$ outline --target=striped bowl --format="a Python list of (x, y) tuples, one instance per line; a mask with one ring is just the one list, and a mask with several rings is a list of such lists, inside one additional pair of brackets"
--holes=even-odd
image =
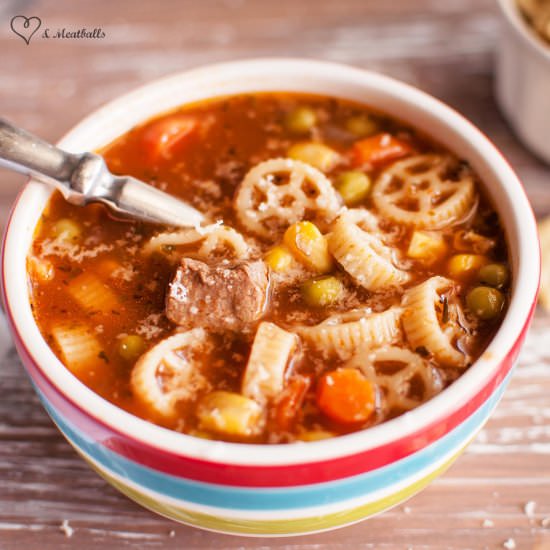
[(335, 64), (295, 59), (262, 59), (211, 66), (159, 80), (108, 104), (80, 123), (59, 144), (73, 153), (99, 148), (144, 119), (182, 104), (216, 96), (255, 91), (293, 91), (325, 94), (358, 101), (397, 116), (427, 133), (470, 162), (482, 178), (504, 224), (513, 266), (513, 296), (502, 326), (480, 359), (457, 382), (417, 409), (368, 430), (325, 441), (268, 446), (225, 443), (194, 438), (155, 426), (115, 407), (81, 384), (57, 359), (38, 330), (29, 304), (25, 260), (35, 227), (51, 191), (31, 179), (19, 196), (8, 223), (3, 246), (2, 271), (4, 304), (19, 354), (48, 413), (77, 452), (102, 476), (130, 498), (163, 515), (194, 526), (228, 533), (270, 536), (306, 533), (339, 527), (382, 512), (418, 492), (453, 462), (486, 421), (505, 390), (535, 307), (540, 271), (540, 260), (536, 224), (523, 188), (506, 161), (482, 133), (450, 108), (414, 88), (381, 75)]

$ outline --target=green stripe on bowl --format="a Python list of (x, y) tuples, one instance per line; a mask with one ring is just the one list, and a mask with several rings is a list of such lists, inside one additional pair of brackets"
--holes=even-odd
[(226, 518), (195, 512), (176, 505), (161, 502), (128, 486), (100, 468), (83, 454), (79, 453), (99, 475), (124, 494), (142, 506), (168, 518), (196, 527), (224, 533), (262, 536), (303, 534), (340, 527), (353, 523), (374, 515), (394, 506), (416, 494), (448, 468), (465, 449), (466, 445), (441, 466), (429, 474), (397, 492), (378, 500), (353, 509), (321, 516), (294, 519), (276, 520), (253, 520)]

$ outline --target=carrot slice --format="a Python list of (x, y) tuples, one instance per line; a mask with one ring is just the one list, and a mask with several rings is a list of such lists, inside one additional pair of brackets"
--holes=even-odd
[(359, 370), (351, 368), (340, 368), (326, 373), (319, 380), (317, 388), (317, 405), (324, 414), (334, 421), (345, 424), (364, 422), (373, 414), (375, 407), (376, 394), (374, 385), (362, 375)]
[(306, 394), (311, 384), (311, 378), (306, 376), (293, 376), (288, 382), (276, 403), (273, 415), (274, 422), (278, 431), (289, 431), (296, 420)]
[(172, 157), (175, 150), (186, 141), (194, 132), (198, 125), (196, 119), (185, 115), (175, 115), (155, 122), (147, 128), (143, 135), (142, 140), (143, 147), (148, 158), (152, 162), (157, 162), (164, 159), (168, 159)]
[(381, 133), (358, 141), (354, 143), (352, 151), (352, 162), (357, 166), (368, 164), (375, 167), (385, 163), (408, 155), (413, 150), (408, 143), (396, 138), (389, 133)]

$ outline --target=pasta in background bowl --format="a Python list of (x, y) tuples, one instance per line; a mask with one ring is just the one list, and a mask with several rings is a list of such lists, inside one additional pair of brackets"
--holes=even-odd
[[(262, 445), (195, 438), (147, 422), (106, 401), (83, 384), (60, 362), (42, 335), (33, 316), (27, 290), (25, 258), (33, 240), (35, 228), (51, 193), (31, 180), (19, 198), (6, 229), (3, 262), (4, 299), (17, 348), (46, 409), (70, 443), (110, 483), (141, 504), (171, 518), (204, 528), (233, 533), (263, 535), (285, 535), (317, 531), (344, 525), (383, 511), (414, 494), (449, 465), (485, 422), (505, 388), (534, 310), (540, 272), (535, 221), (521, 185), (503, 158), (481, 133), (455, 112), (422, 92), (383, 76), (338, 65), (305, 60), (265, 59), (216, 65), (161, 80), (114, 101), (83, 121), (59, 143), (70, 152), (101, 148), (145, 120), (182, 105), (216, 97), (277, 91), (331, 96), (362, 104), (401, 119), (468, 161), (481, 180), (501, 220), (509, 247), (512, 287), (508, 308), (501, 325), (485, 351), (459, 379), (426, 403), (384, 423), (334, 439), (304, 443)], [(373, 290), (380, 283), (380, 271), (366, 283), (344, 249), (357, 238), (368, 238), (355, 221), (346, 216), (333, 227), (331, 251), (350, 275)], [(372, 366), (361, 364), (366, 376), (376, 372), (375, 362), (400, 360), (412, 367), (423, 360), (414, 350), (384, 349), (369, 356)], [(278, 341), (277, 349), (293, 350), (294, 340), (263, 323), (266, 338)], [(172, 335), (182, 347), (203, 338), (202, 329)], [(262, 235), (265, 227), (243, 212), (245, 223)], [(222, 235), (237, 251), (243, 243), (229, 231)], [(389, 270), (383, 279), (405, 279), (406, 272)], [(282, 170), (270, 160), (252, 170)], [(396, 170), (415, 170), (406, 159), (393, 165)], [(174, 246), (159, 236), (147, 246)], [(442, 347), (441, 359), (456, 361), (451, 350)], [(436, 278), (430, 283), (438, 293), (447, 283)], [(408, 298), (414, 304), (423, 291)], [(378, 199), (382, 205), (388, 194), (382, 193)], [(198, 269), (196, 264), (188, 263), (186, 269)], [(347, 367), (354, 370), (353, 357)], [(253, 420), (257, 408), (250, 408)], [(210, 246), (205, 238), (201, 246)]]
[(518, 0), (518, 4), (524, 16), (533, 29), (542, 39), (547, 41), (550, 46), (550, 2), (547, 0)]
[[(520, 3), (516, 0), (499, 0), (498, 3), (502, 17), (499, 38), (496, 48), (496, 72), (495, 87), (496, 97), (502, 111), (522, 142), (537, 155), (550, 164), (550, 132), (547, 117), (540, 114), (550, 112), (550, 44), (542, 39), (531, 26), (520, 11)], [(535, 5), (548, 15), (550, 4), (545, 0), (524, 3)]]

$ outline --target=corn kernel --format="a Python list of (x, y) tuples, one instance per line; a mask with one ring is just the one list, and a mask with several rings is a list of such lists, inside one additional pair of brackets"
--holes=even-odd
[(371, 180), (366, 174), (360, 171), (347, 171), (340, 174), (336, 182), (335, 186), (337, 190), (342, 197), (346, 206), (354, 206), (366, 198), (371, 188)]
[(340, 279), (333, 276), (328, 276), (318, 279), (314, 279), (303, 283), (301, 287), (301, 293), (304, 300), (307, 304), (313, 307), (325, 307), (333, 304), (341, 300), (344, 292), (344, 286)]
[(445, 241), (441, 235), (428, 233), (420, 231), (414, 231), (406, 254), (411, 258), (423, 260), (427, 263), (433, 263), (447, 253), (447, 246)]
[(473, 276), (482, 267), (488, 263), (487, 257), (481, 255), (469, 254), (458, 254), (451, 257), (447, 265), (447, 270), (450, 277), (461, 279), (467, 279)]
[(80, 225), (76, 222), (70, 219), (66, 218), (62, 218), (55, 223), (52, 229), (54, 237), (58, 238), (65, 241), (76, 241), (80, 239), (82, 231)]
[(328, 244), (326, 239), (315, 225), (308, 221), (302, 221), (294, 224), (289, 227), (284, 234), (283, 241), (295, 258), (307, 268), (319, 273), (329, 273), (334, 267), (334, 261), (328, 250)]
[(248, 436), (255, 435), (261, 432), (263, 428), (263, 409), (257, 402), (242, 395), (235, 393), (223, 391), (215, 391), (201, 398), (197, 408), (197, 414), (201, 429), (234, 436)]
[(339, 155), (336, 151), (321, 143), (309, 142), (293, 144), (288, 151), (288, 156), (293, 159), (309, 164), (318, 169), (324, 172), (328, 172), (338, 163)]
[(282, 245), (277, 245), (268, 251), (265, 256), (264, 259), (268, 266), (275, 272), (282, 273), (289, 270), (295, 260), (293, 256), (286, 246)]

